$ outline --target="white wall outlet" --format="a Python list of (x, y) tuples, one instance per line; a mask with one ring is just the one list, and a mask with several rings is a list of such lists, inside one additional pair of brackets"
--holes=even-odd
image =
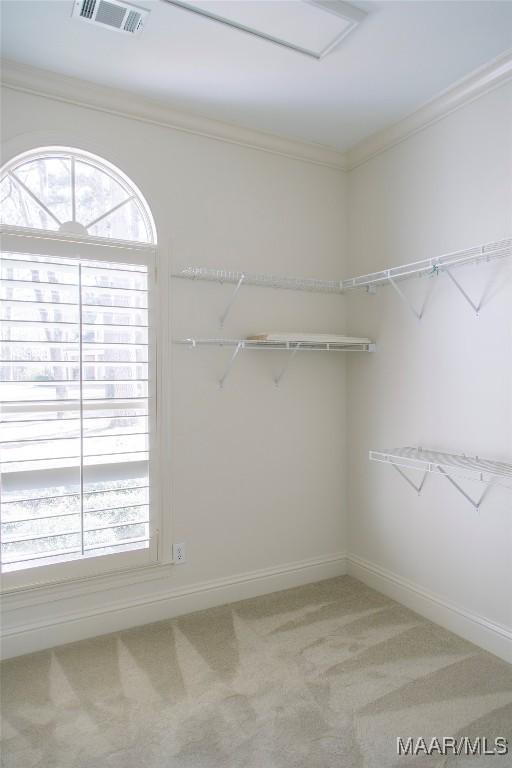
[(186, 559), (185, 543), (181, 543), (173, 545), (173, 556), (174, 564), (178, 565), (184, 563)]

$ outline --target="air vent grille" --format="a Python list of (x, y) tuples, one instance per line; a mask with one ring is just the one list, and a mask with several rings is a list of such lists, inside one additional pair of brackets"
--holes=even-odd
[(109, 29), (133, 35), (139, 35), (144, 27), (145, 20), (149, 13), (147, 9), (141, 8), (119, 0), (75, 0), (72, 15), (76, 18), (89, 23), (98, 24)]
[(108, 25), (118, 29), (122, 26), (126, 13), (126, 9), (123, 7), (110, 2), (106, 2), (106, 0), (100, 0), (96, 16), (96, 22)]
[(91, 19), (93, 15), (96, 4), (96, 0), (84, 0), (80, 10), (80, 16), (84, 18)]
[(139, 24), (141, 20), (141, 14), (135, 11), (130, 11), (124, 24), (124, 30), (131, 33), (135, 33)]

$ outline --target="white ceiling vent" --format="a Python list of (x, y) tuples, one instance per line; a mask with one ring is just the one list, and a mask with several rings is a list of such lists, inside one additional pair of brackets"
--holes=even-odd
[(72, 14), (75, 18), (93, 23), (100, 24), (113, 30), (128, 33), (134, 35), (138, 35), (142, 32), (149, 10), (145, 9), (117, 0), (75, 0)]

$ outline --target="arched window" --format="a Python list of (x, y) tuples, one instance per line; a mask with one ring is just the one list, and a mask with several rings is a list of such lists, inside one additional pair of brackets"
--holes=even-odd
[(152, 243), (156, 241), (154, 223), (148, 207), (141, 193), (129, 179), (112, 165), (97, 157), (79, 150), (55, 147), (29, 152), (17, 157), (2, 169), (0, 185), (0, 224), (35, 229), (52, 231), (57, 233), (135, 241), (142, 243)]
[[(122, 172), (104, 160), (80, 150), (50, 147), (24, 154), (7, 163), (0, 172), (0, 189), (2, 242), (0, 264), (0, 516), (1, 531), (0, 562), (6, 587), (97, 573), (154, 562), (158, 557), (156, 500), (161, 497), (160, 488), (155, 491), (156, 465), (162, 418), (156, 419), (157, 385), (157, 334), (162, 319), (156, 287), (156, 234), (151, 212), (140, 191)], [(164, 345), (158, 345), (159, 365)]]

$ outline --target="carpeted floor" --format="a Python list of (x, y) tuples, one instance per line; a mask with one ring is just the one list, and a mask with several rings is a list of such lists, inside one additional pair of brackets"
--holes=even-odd
[[(3, 663), (3, 765), (7, 768), (303, 768), (478, 768), (504, 768), (512, 765), (512, 667), (346, 576), (22, 657)], [(511, 749), (509, 756), (480, 757), (396, 756), (396, 737), (508, 737)]]

